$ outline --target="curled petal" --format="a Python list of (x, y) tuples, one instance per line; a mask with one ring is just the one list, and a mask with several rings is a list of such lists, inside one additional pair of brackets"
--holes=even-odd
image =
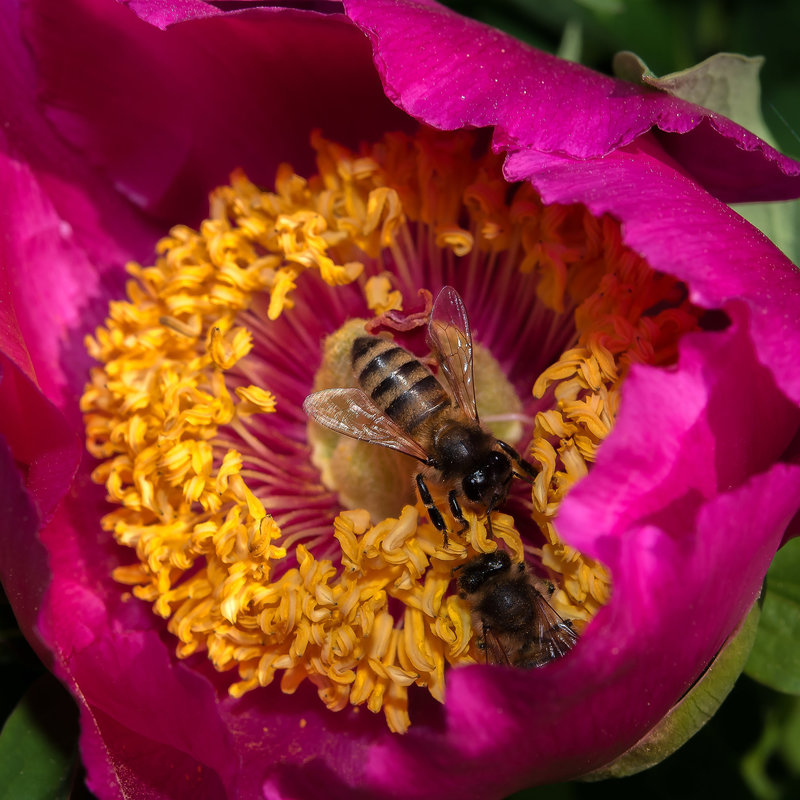
[[(727, 118), (669, 95), (616, 80), (532, 48), (503, 33), (430, 2), (399, 4), (386, 0), (346, 0), (347, 13), (372, 40), (375, 61), (388, 97), (411, 115), (435, 127), (448, 130), (493, 126), (495, 148), (505, 151), (528, 149), (585, 160), (601, 157), (630, 144), (652, 128), (662, 132), (662, 145), (697, 181), (726, 202), (793, 198), (800, 192), (800, 166)], [(456, 59), (460, 68), (451, 68)]]
[(691, 300), (706, 308), (732, 309), (737, 304), (747, 307), (747, 322), (758, 351), (758, 358), (771, 370), (778, 385), (796, 403), (800, 403), (800, 375), (794, 355), (800, 345), (800, 332), (797, 325), (797, 307), (800, 300), (800, 271), (762, 234), (725, 205), (714, 200), (686, 176), (663, 161), (651, 142), (609, 155), (601, 161), (584, 162), (561, 156), (525, 151), (510, 156), (504, 170), (509, 180), (530, 180), (548, 202), (583, 202), (596, 214), (609, 213), (624, 222), (623, 236), (627, 244), (646, 258), (651, 265), (688, 283)]

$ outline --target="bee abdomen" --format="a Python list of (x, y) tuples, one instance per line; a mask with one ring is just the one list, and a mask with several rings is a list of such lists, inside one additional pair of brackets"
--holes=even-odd
[(434, 415), (450, 405), (449, 396), (430, 370), (405, 349), (388, 340), (371, 336), (363, 336), (354, 340), (352, 348), (352, 365), (360, 386), (378, 408), (382, 410), (396, 423), (411, 434)]

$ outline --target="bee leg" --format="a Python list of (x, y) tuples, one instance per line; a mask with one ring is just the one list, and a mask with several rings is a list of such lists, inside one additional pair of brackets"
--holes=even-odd
[(456, 490), (451, 490), (448, 496), (450, 510), (453, 516), (463, 526), (455, 533), (458, 535), (469, 529), (469, 525), (463, 515), (463, 512), (457, 500)]
[(523, 475), (517, 472), (513, 473), (518, 477), (529, 482), (536, 477), (537, 472), (533, 465), (525, 459), (521, 457), (519, 453), (509, 444), (501, 440), (497, 440), (498, 446), (527, 474)]
[(488, 538), (493, 539), (494, 537), (492, 524), (491, 515), (499, 498), (498, 499), (498, 495), (495, 494), (487, 508), (486, 513), (486, 526), (488, 530)]
[(431, 522), (438, 530), (442, 531), (445, 550), (449, 546), (446, 523), (441, 513), (435, 505), (433, 499), (421, 473), (418, 473), (416, 477), (417, 488), (421, 499), (427, 510)]

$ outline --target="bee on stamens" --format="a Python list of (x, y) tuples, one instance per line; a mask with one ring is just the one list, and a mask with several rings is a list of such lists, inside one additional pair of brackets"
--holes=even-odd
[(318, 423), (347, 436), (400, 451), (422, 462), (414, 481), (433, 525), (442, 532), (447, 547), (447, 526), (430, 490), (431, 485), (447, 496), (450, 513), (461, 526), (457, 534), (469, 528), (463, 510), (486, 516), (491, 535), (490, 513), (504, 504), (514, 475), (531, 483), (536, 473), (532, 465), (522, 458), (511, 445), (494, 437), (479, 421), (473, 377), (473, 344), (465, 305), (456, 290), (449, 286), (442, 288), (432, 307), (426, 339), (449, 389), (449, 393), (429, 368), (407, 350), (384, 338), (368, 335), (357, 337), (352, 344), (351, 362), (359, 388), (333, 388), (309, 394), (303, 405), (305, 412)]
[(563, 619), (552, 607), (543, 593), (534, 586), (531, 576), (523, 563), (513, 564), (507, 551), (498, 550), (478, 555), (459, 568), (458, 584), (460, 596), (465, 599), (472, 612), (474, 629), (479, 637), (479, 646), (484, 650), (487, 663), (507, 665), (526, 669), (539, 667), (565, 655), (576, 643), (578, 636), (571, 623)]

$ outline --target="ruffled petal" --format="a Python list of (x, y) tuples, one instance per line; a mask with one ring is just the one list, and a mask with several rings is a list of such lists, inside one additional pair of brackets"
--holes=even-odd
[(172, 25), (180, 23), (219, 15), (226, 12), (206, 0), (120, 0), (121, 4), (127, 7), (141, 19), (161, 29), (165, 29)]
[[(132, 10), (139, 18), (157, 27), (164, 29), (179, 23), (233, 12), (237, 9), (226, 10), (223, 4), (215, 3), (210, 0), (118, 0)], [(264, 6), (273, 6), (283, 9), (297, 9), (332, 14), (342, 12), (342, 4), (336, 0), (301, 0), (295, 3), (287, 2), (279, 4), (263, 3)]]
[[(574, 489), (563, 504), (559, 519), (561, 530), (573, 544), (607, 563), (631, 525), (654, 522), (677, 538), (693, 535), (695, 518), (707, 500), (740, 485), (781, 460), (800, 423), (800, 410), (777, 390), (773, 378), (760, 363), (744, 322), (735, 319), (731, 328), (721, 333), (689, 336), (682, 347), (679, 365), (670, 371), (636, 367), (627, 380), (617, 424), (598, 455), (596, 469)], [(766, 545), (755, 531), (743, 531), (728, 545), (754, 551)]]
[(496, 30), (433, 3), (399, 3), (392, 0), (348, 0), (344, 3), (349, 17), (371, 38), (375, 62), (388, 97), (407, 113), (428, 124), (445, 130), (492, 126), (494, 147), (508, 152), (525, 148), (582, 159), (599, 158), (628, 145), (652, 128), (664, 132), (664, 146), (699, 183), (726, 202), (792, 198), (800, 195), (800, 166), (727, 118), (663, 93), (616, 80), (534, 49)]
[(530, 151), (513, 154), (506, 163), (505, 173), (509, 180), (530, 180), (546, 202), (570, 203), (581, 202), (597, 215), (608, 213), (623, 222), (623, 240), (655, 268), (688, 283), (691, 299), (702, 307), (727, 309), (738, 302), (748, 308), (748, 321), (760, 360), (769, 368), (781, 389), (796, 403), (800, 403), (800, 366), (795, 355), (800, 348), (797, 308), (800, 301), (800, 272), (767, 238), (728, 207), (716, 201), (682, 173), (659, 158), (657, 149), (646, 141), (591, 162)]

